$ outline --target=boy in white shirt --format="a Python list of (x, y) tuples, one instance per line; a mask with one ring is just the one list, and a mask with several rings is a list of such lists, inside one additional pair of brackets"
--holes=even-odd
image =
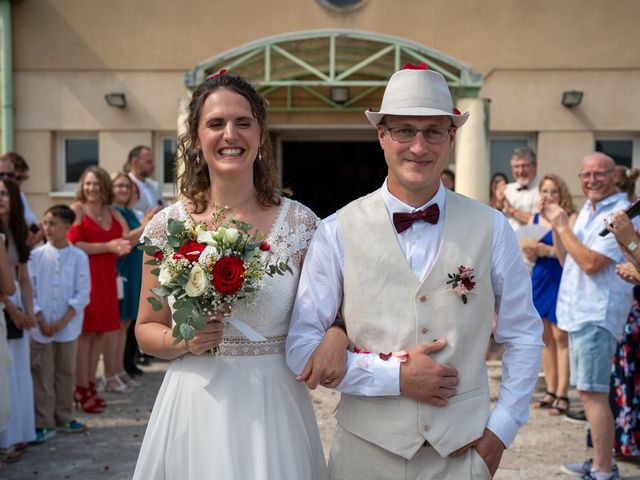
[(47, 243), (33, 250), (29, 262), (29, 270), (33, 287), (34, 305), (38, 326), (31, 331), (31, 367), (34, 389), (35, 405), (36, 443), (40, 443), (55, 436), (57, 426), (61, 431), (78, 433), (86, 431), (86, 426), (74, 420), (72, 414), (73, 389), (75, 377), (76, 341), (81, 332), (85, 306), (89, 303), (90, 277), (88, 258), (84, 252), (67, 241), (66, 236), (75, 219), (75, 213), (66, 205), (54, 205), (46, 211), (43, 220), (43, 228)]

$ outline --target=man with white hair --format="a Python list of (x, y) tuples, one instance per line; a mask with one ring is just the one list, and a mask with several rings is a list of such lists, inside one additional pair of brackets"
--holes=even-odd
[[(313, 389), (318, 384), (336, 387), (343, 394), (337, 413), (338, 424), (329, 462), (333, 480), (368, 478), (393, 479), (491, 478), (497, 469), (504, 449), (511, 444), (520, 426), (527, 421), (529, 400), (539, 372), (542, 326), (531, 299), (531, 284), (512, 230), (500, 212), (444, 188), (440, 179), (457, 133), (469, 116), (455, 109), (444, 76), (423, 66), (409, 66), (390, 77), (379, 112), (365, 112), (375, 129), (388, 167), (388, 176), (380, 189), (351, 203), (321, 222), (307, 253), (301, 276), (286, 348), (289, 367)], [(340, 312), (350, 343), (346, 364), (335, 377), (317, 363), (316, 349)], [(495, 408), (491, 413), (485, 357), (495, 309), (499, 311), (494, 338), (505, 345), (503, 382)]]
[[(610, 375), (613, 355), (632, 304), (632, 287), (616, 274), (616, 264), (626, 261), (613, 235), (599, 236), (605, 220), (613, 213), (628, 207), (627, 193), (618, 193), (615, 184), (615, 162), (607, 155), (595, 151), (583, 158), (579, 175), (583, 192), (587, 199), (572, 229), (565, 211), (557, 204), (544, 205), (541, 214), (550, 221), (561, 244), (560, 248), (567, 253), (558, 295), (556, 310), (559, 328), (569, 333), (571, 384), (576, 386), (584, 407), (586, 418), (590, 425), (594, 457), (583, 463), (562, 465), (564, 473), (583, 475), (583, 479), (609, 480), (618, 478), (618, 473), (612, 460), (612, 449), (614, 441), (614, 420), (609, 404)], [(626, 248), (635, 249), (639, 246), (630, 244)]]

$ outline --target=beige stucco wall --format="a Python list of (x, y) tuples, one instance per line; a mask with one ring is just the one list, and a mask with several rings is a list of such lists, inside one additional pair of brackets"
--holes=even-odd
[[(594, 135), (611, 132), (635, 134), (640, 131), (640, 59), (638, 20), (640, 16), (639, 0), (491, 0), (485, 1), (403, 0), (399, 2), (368, 1), (365, 6), (347, 15), (329, 12), (312, 0), (240, 0), (233, 2), (218, 0), (29, 0), (12, 4), (14, 46), (15, 146), (38, 172), (24, 187), (38, 216), (55, 198), (48, 193), (56, 188), (57, 132), (99, 132), (101, 163), (110, 170), (120, 167), (129, 149), (139, 143), (152, 144), (157, 132), (174, 132), (180, 103), (186, 97), (182, 75), (198, 63), (219, 53), (274, 35), (316, 29), (342, 28), (393, 35), (431, 48), (466, 63), (484, 76), (480, 95), (491, 100), (489, 109), (490, 131), (496, 133), (532, 133), (537, 139), (541, 174), (551, 170), (566, 177), (574, 193), (579, 193), (574, 162), (593, 148)], [(342, 129), (367, 128), (365, 117), (358, 113), (293, 114), (276, 113), (270, 119), (283, 132), (290, 126), (334, 125)], [(563, 90), (584, 90), (583, 104), (570, 110), (559, 104)], [(103, 97), (108, 92), (125, 92), (129, 106), (122, 110), (107, 106)]]

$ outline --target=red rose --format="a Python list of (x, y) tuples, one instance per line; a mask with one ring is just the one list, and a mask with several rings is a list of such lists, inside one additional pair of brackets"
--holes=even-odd
[(211, 282), (215, 289), (222, 294), (233, 295), (242, 287), (243, 280), (242, 279), (244, 272), (244, 262), (241, 258), (233, 256), (220, 258), (215, 264), (212, 270), (213, 277)]
[(158, 250), (153, 255), (154, 259), (158, 260), (159, 261), (163, 260), (164, 256), (162, 251)]
[(265, 251), (269, 251), (270, 249), (270, 245), (268, 243), (264, 242), (259, 246), (260, 250)]
[(186, 258), (190, 262), (197, 261), (200, 256), (202, 252), (206, 247), (206, 245), (193, 241), (189, 241), (180, 247), (178, 253)]

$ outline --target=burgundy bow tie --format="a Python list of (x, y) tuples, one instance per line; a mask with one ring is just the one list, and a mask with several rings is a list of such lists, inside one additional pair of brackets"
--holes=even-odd
[(516, 189), (517, 191), (528, 190), (528, 186), (526, 185), (522, 186), (520, 186)]
[(411, 227), (414, 222), (418, 220), (422, 220), (435, 225), (438, 221), (440, 214), (439, 208), (437, 204), (433, 204), (424, 210), (420, 210), (412, 213), (398, 212), (393, 213), (393, 223), (398, 233), (401, 233)]

